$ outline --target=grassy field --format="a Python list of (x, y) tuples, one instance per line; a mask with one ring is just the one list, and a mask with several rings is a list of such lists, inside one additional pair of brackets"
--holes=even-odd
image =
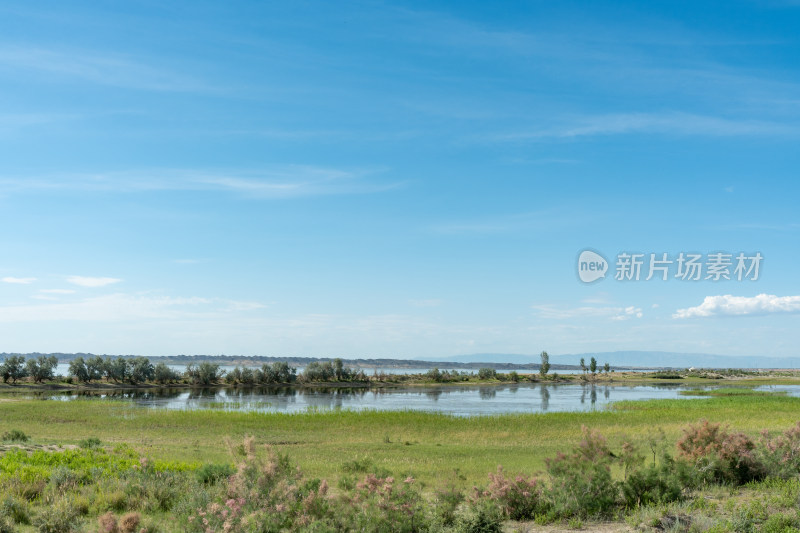
[(800, 420), (800, 399), (772, 394), (725, 393), (701, 399), (660, 400), (616, 403), (612, 409), (595, 412), (506, 415), (465, 418), (418, 412), (311, 412), (299, 414), (244, 413), (217, 411), (167, 411), (137, 407), (122, 401), (84, 400), (62, 401), (22, 400), (7, 396), (0, 397), (0, 433), (19, 428), (40, 444), (75, 444), (89, 437), (98, 437), (104, 444), (127, 443), (142, 454), (156, 460), (192, 462), (224, 462), (229, 460), (225, 439), (252, 435), (259, 442), (272, 444), (276, 450), (287, 454), (310, 476), (335, 480), (341, 473), (344, 462), (367, 457), (377, 465), (399, 475), (411, 474), (431, 488), (453, 481), (465, 486), (485, 482), (487, 474), (502, 464), (507, 471), (532, 473), (543, 469), (545, 459), (579, 442), (582, 424), (605, 434), (613, 450), (626, 437), (643, 443), (661, 427), (670, 443), (676, 441), (684, 425), (704, 419), (728, 424), (755, 437), (762, 430), (785, 430)]

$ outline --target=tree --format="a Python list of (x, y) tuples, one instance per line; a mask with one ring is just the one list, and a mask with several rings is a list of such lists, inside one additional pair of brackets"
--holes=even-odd
[(186, 374), (192, 381), (194, 384), (209, 385), (217, 382), (222, 376), (219, 369), (220, 365), (215, 363), (203, 362), (197, 365), (191, 364), (187, 367)]
[(481, 380), (485, 380), (496, 379), (496, 370), (492, 368), (480, 368), (478, 372), (478, 378)]
[(152, 380), (154, 377), (154, 367), (147, 357), (136, 357), (129, 361), (127, 361), (128, 371), (128, 381), (133, 384), (140, 383)]
[(58, 362), (57, 358), (53, 356), (48, 357), (41, 354), (38, 358), (26, 360), (26, 367), (27, 373), (34, 381), (34, 383), (41, 383), (46, 380), (52, 380), (55, 376), (54, 372)]
[(595, 357), (591, 357), (590, 362), (590, 371), (593, 375), (596, 374), (598, 366), (597, 361)]
[(290, 367), (287, 362), (282, 362), (281, 361), (273, 363), (272, 367), (275, 377), (275, 381), (281, 383), (291, 383), (295, 381), (297, 369), (294, 367)]
[(541, 363), (539, 371), (541, 376), (544, 377), (549, 372), (550, 366), (549, 359), (549, 355), (546, 351), (542, 351), (540, 355), (541, 359)]
[(610, 366), (608, 362), (607, 361), (604, 365), (604, 370), (607, 375), (610, 371)]
[(109, 357), (106, 357), (103, 362), (103, 372), (107, 379), (112, 379), (115, 383), (124, 382), (128, 375), (128, 364), (123, 358), (119, 357), (113, 359)]
[(160, 384), (164, 384), (176, 381), (181, 378), (177, 372), (170, 368), (165, 364), (166, 363), (161, 362), (154, 366), (153, 377), (154, 381)]
[(586, 373), (587, 369), (585, 362), (585, 359), (582, 357), (580, 360), (580, 367), (584, 374)]
[(70, 362), (68, 370), (69, 375), (73, 376), (79, 381), (85, 383), (89, 382), (90, 380), (88, 369), (83, 357), (77, 357)]
[(27, 376), (27, 372), (25, 362), (25, 358), (22, 356), (8, 356), (0, 366), (0, 374), (3, 378), (3, 382), (7, 383), (9, 379), (12, 380), (12, 384), (16, 384), (17, 380)]
[(102, 357), (98, 355), (86, 360), (85, 363), (89, 381), (94, 381), (99, 380), (103, 377), (104, 373), (104, 361)]

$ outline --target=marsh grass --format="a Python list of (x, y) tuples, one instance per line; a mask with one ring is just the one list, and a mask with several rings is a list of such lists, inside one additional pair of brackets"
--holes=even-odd
[(755, 390), (751, 388), (739, 387), (724, 387), (726, 388), (704, 389), (688, 389), (679, 391), (678, 394), (684, 396), (724, 397), (735, 397), (744, 396), (748, 397), (759, 396), (786, 396), (786, 391), (773, 391)]
[(481, 482), (501, 464), (509, 471), (534, 473), (545, 469), (544, 460), (580, 441), (582, 424), (601, 432), (615, 446), (625, 438), (644, 444), (655, 428), (662, 428), (666, 439), (674, 443), (681, 436), (681, 427), (704, 418), (712, 422), (727, 422), (754, 437), (762, 430), (784, 430), (797, 422), (800, 399), (782, 395), (734, 395), (689, 399), (619, 402), (603, 411), (461, 417), (413, 411), (314, 411), (299, 413), (271, 413), (216, 411), (177, 411), (150, 409), (126, 403), (77, 399), (69, 402), (47, 402), (46, 408), (37, 400), (21, 400), (4, 403), (0, 432), (17, 429), (29, 435), (37, 445), (79, 443), (90, 435), (109, 447), (127, 442), (139, 453), (158, 461), (176, 461), (184, 463), (227, 463), (229, 459), (224, 442), (225, 437), (241, 438), (248, 434), (290, 456), (311, 476), (335, 480), (342, 475), (341, 463), (368, 457), (379, 467), (394, 472), (411, 473), (424, 485), (436, 487), (457, 468), (464, 477), (462, 488)]

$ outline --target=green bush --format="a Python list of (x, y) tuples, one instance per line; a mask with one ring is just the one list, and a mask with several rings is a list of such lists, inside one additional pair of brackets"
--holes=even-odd
[(495, 505), (486, 501), (482, 501), (470, 507), (459, 515), (453, 529), (453, 533), (502, 533), (502, 527), (503, 515), (499, 508)]
[(71, 533), (79, 530), (79, 512), (73, 505), (69, 498), (61, 498), (51, 505), (44, 507), (32, 522), (36, 529), (40, 533)]
[(551, 478), (551, 488), (548, 496), (554, 515), (565, 518), (579, 516), (609, 515), (616, 505), (619, 493), (617, 485), (612, 478), (610, 469), (612, 456), (602, 436), (583, 427), (583, 439), (570, 455), (560, 453), (553, 459), (546, 460), (547, 470)]
[(658, 465), (649, 465), (638, 468), (629, 473), (621, 485), (622, 495), (626, 505), (630, 507), (645, 505), (665, 503), (682, 500), (685, 496), (685, 489), (692, 487), (692, 473), (688, 464), (683, 461), (676, 461), (666, 454)]
[(235, 473), (236, 471), (230, 464), (205, 464), (195, 471), (195, 477), (200, 484), (213, 485), (219, 481), (227, 478)]
[(480, 368), (478, 372), (478, 378), (481, 380), (485, 380), (496, 379), (497, 375), (496, 370), (492, 368)]
[(101, 442), (99, 438), (95, 437), (91, 437), (82, 440), (78, 443), (80, 447), (86, 449), (98, 448), (101, 447)]
[(11, 495), (6, 495), (0, 503), (0, 516), (8, 519), (11, 523), (22, 524), (28, 524), (30, 521), (30, 515), (27, 502)]
[(29, 441), (29, 437), (23, 432), (17, 429), (13, 429), (3, 433), (2, 438), (3, 441), (12, 442), (25, 442)]

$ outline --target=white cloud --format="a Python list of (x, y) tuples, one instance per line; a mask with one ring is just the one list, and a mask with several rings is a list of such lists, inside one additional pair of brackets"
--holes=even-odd
[(220, 191), (252, 198), (266, 199), (324, 195), (381, 193), (400, 187), (404, 183), (372, 180), (368, 177), (383, 169), (363, 169), (347, 170), (309, 165), (282, 165), (255, 169), (239, 169), (201, 170), (193, 169), (159, 168), (119, 172), (102, 172), (94, 174), (60, 174), (37, 176), (0, 176), (0, 186), (7, 192), (44, 191), (85, 191), (90, 192), (129, 193), (175, 191)]
[[(26, 305), (0, 306), (0, 322), (78, 321), (99, 322), (130, 321), (151, 319), (166, 320), (185, 320), (214, 319), (238, 313), (244, 313), (264, 308), (263, 303), (212, 299), (197, 297), (172, 297), (145, 293), (133, 294), (117, 293), (70, 302)], [(52, 296), (40, 295), (36, 299), (45, 300), (53, 300)]]
[(102, 287), (123, 281), (117, 278), (103, 277), (70, 276), (66, 279), (70, 283), (84, 287), (89, 287), (91, 288)]
[(726, 137), (752, 135), (797, 135), (800, 131), (798, 127), (781, 123), (744, 119), (734, 119), (677, 112), (660, 113), (624, 113), (600, 115), (590, 115), (573, 119), (551, 127), (494, 135), (489, 138), (498, 141), (531, 141), (562, 138), (567, 139), (591, 136), (616, 135), (633, 133), (704, 136), (721, 136)]
[(37, 280), (33, 277), (22, 278), (12, 277), (5, 277), (1, 279), (3, 282), (13, 284), (30, 284)]
[(612, 307), (614, 306), (598, 307), (559, 308), (551, 306), (533, 306), (541, 318), (561, 320), (586, 317), (605, 318), (616, 321), (625, 320), (632, 318), (642, 318), (643, 314), (641, 308), (633, 306), (623, 307)]
[(727, 295), (707, 296), (699, 306), (679, 309), (673, 314), (673, 318), (690, 318), (697, 317), (730, 316), (761, 315), (775, 313), (795, 313), (800, 312), (800, 296), (780, 296), (763, 294), (752, 297), (747, 297)]
[(177, 74), (174, 68), (161, 68), (146, 64), (126, 56), (107, 54), (99, 54), (93, 51), (75, 49), (69, 50), (50, 48), (15, 46), (0, 46), (0, 65), (20, 70), (41, 72), (53, 76), (76, 79), (99, 84), (134, 89), (157, 91), (209, 91), (218, 90), (207, 83), (187, 76)]
[(76, 291), (71, 289), (42, 289), (38, 292), (46, 294), (63, 294), (63, 295), (76, 293)]

